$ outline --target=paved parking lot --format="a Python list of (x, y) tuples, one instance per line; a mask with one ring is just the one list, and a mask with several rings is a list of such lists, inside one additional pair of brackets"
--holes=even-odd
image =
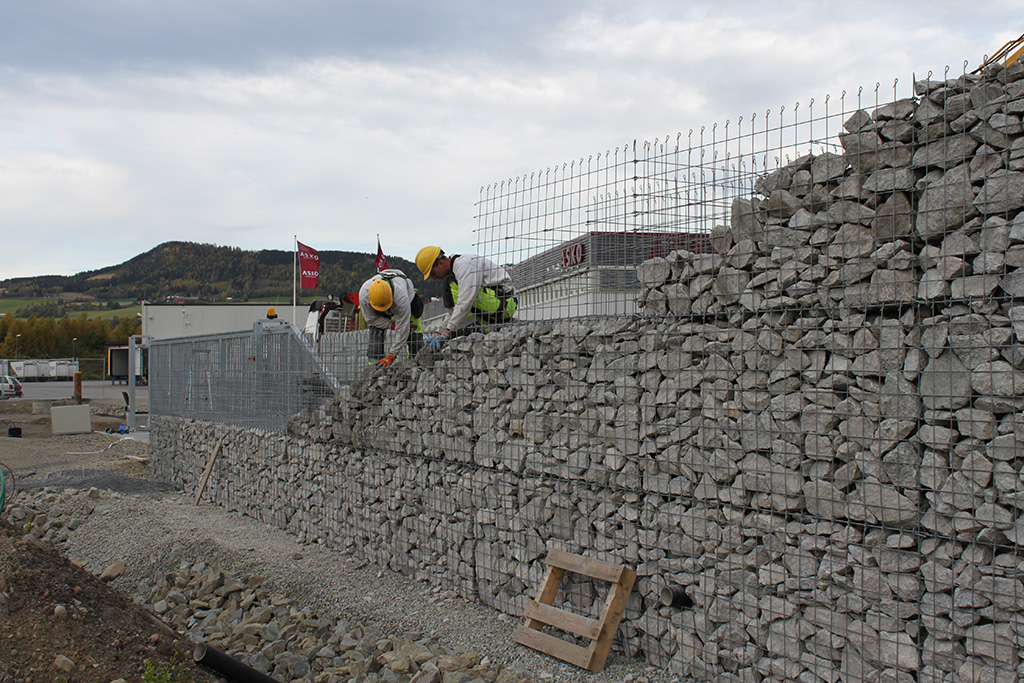
[[(10, 399), (16, 401), (29, 401), (52, 400), (72, 398), (74, 390), (73, 381), (48, 381), (46, 382), (22, 382), (24, 395), (20, 398)], [(122, 399), (122, 393), (128, 390), (128, 384), (112, 384), (108, 381), (92, 380), (83, 382), (83, 399)], [(148, 400), (148, 386), (136, 386), (136, 401)]]

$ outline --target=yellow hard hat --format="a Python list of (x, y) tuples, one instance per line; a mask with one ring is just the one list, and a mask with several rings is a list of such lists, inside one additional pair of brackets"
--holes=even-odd
[(441, 248), (436, 246), (428, 246), (421, 249), (416, 256), (416, 264), (425, 279), (429, 279), (430, 273), (436, 260), (441, 252)]
[(393, 295), (391, 286), (385, 281), (378, 278), (371, 283), (368, 292), (368, 298), (371, 306), (374, 310), (381, 311), (386, 311), (393, 305)]

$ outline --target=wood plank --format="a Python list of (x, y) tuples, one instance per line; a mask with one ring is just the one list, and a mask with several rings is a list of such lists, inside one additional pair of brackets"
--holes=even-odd
[(194, 497), (194, 505), (198, 505), (213, 469), (214, 464), (224, 440), (223, 437), (216, 445), (208, 460), (206, 467)]
[(636, 576), (632, 569), (623, 566), (624, 571), (621, 581), (612, 585), (606, 600), (602, 615), (602, 627), (600, 635), (595, 641), (592, 665), (592, 671), (599, 671), (603, 669), (629, 597), (632, 591)]
[(599, 638), (602, 625), (600, 621), (547, 605), (533, 602), (526, 605), (524, 616), (565, 631), (593, 640)]
[(545, 563), (565, 570), (599, 579), (613, 583), (617, 583), (621, 578), (624, 566), (576, 555), (555, 549), (550, 549), (546, 558)]
[(534, 629), (521, 625), (514, 633), (514, 640), (519, 643), (585, 669), (590, 670), (592, 655), (589, 650)]
[[(566, 570), (551, 566), (548, 566), (546, 572), (536, 599), (536, 603), (548, 605), (552, 604), (556, 596)], [(530, 619), (526, 625), (533, 629), (542, 629), (543, 623), (536, 620)]]

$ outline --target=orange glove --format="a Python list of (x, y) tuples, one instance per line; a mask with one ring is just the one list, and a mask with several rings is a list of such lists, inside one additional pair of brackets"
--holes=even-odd
[(384, 367), (389, 367), (396, 359), (395, 355), (390, 353), (377, 363)]

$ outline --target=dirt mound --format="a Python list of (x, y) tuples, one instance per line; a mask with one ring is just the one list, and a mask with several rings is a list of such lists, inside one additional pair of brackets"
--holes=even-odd
[[(159, 671), (167, 671), (176, 661), (187, 668), (197, 682), (220, 680), (196, 669), (191, 659), (190, 645), (165, 627), (148, 612), (61, 555), (57, 549), (26, 536), (5, 520), (0, 523), (0, 683), (50, 683), (55, 681), (105, 683), (122, 678), (132, 682), (142, 680), (146, 659)], [(132, 475), (145, 471), (144, 464), (123, 456), (148, 451), (147, 445), (99, 431), (124, 422), (104, 415), (93, 415), (93, 434), (52, 436), (48, 402), (39, 410), (30, 402), (4, 402), (0, 426), (21, 426), (21, 439), (0, 435), (0, 461), (18, 474), (18, 488), (57, 485), (87, 486), (98, 484), (117, 489), (117, 484), (153, 487), (154, 483)], [(9, 498), (13, 481), (7, 480)]]
[(168, 670), (183, 663), (193, 675), (195, 681), (209, 683), (220, 680), (192, 664), (190, 646), (159, 623), (155, 617), (59, 554), (55, 548), (25, 537), (9, 523), (0, 520), (0, 663), (0, 683), (56, 681), (106, 683), (121, 678), (131, 681), (142, 680), (146, 659), (158, 670)]

